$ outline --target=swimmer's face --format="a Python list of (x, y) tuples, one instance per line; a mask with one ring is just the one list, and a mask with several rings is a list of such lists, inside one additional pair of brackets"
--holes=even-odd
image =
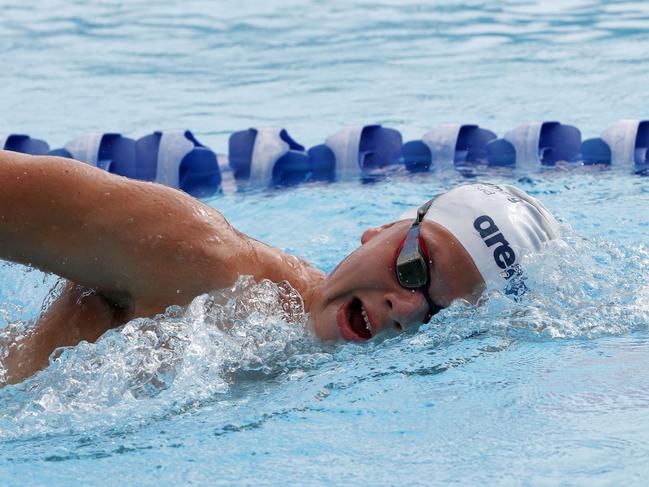
[[(361, 239), (361, 246), (343, 260), (333, 272), (328, 276), (311, 301), (310, 312), (312, 326), (319, 337), (326, 340), (338, 340), (363, 341), (387, 329), (402, 330), (422, 323), (428, 314), (429, 307), (421, 291), (403, 288), (397, 280), (395, 268), (396, 251), (413, 221), (402, 220), (365, 231)], [(429, 293), (434, 302), (441, 307), (446, 307), (459, 298), (475, 303), (484, 288), (484, 283), (470, 256), (457, 240), (444, 227), (429, 221), (423, 221), (420, 232), (429, 253), (430, 278)]]

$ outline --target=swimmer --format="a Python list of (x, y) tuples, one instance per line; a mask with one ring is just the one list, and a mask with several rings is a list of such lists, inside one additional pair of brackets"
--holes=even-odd
[(3, 361), (7, 383), (16, 383), (47, 366), (49, 356), (56, 348), (96, 341), (104, 332), (137, 317), (152, 317), (172, 305), (188, 305), (196, 295), (233, 285), (241, 274), (276, 282), (287, 281), (302, 295), (315, 335), (324, 340), (365, 341), (387, 329), (403, 330), (424, 322), (459, 298), (474, 304), (486, 289), (498, 289), (517, 296), (526, 290), (521, 260), (525, 254), (540, 251), (543, 243), (558, 236), (558, 225), (550, 213), (535, 199), (510, 185), (467, 184), (437, 196), (396, 221), (363, 232), (360, 247), (344, 259), (329, 276), (302, 260), (236, 231), (218, 211), (178, 190), (152, 183), (123, 178), (73, 160), (0, 151), (0, 259), (26, 264), (68, 280), (61, 294), (38, 319), (32, 332), (7, 344), (8, 354)]

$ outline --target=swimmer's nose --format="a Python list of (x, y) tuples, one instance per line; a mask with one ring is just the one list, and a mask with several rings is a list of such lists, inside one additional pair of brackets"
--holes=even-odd
[(413, 325), (422, 323), (427, 313), (427, 304), (421, 292), (404, 288), (399, 292), (392, 292), (386, 293), (384, 300), (388, 310), (388, 317), (394, 322), (393, 325), (396, 329), (406, 329)]

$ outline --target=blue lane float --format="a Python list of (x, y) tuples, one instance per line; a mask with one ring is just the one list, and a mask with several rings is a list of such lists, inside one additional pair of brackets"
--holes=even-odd
[(376, 125), (352, 126), (346, 127), (326, 139), (324, 144), (313, 147), (309, 151), (309, 156), (313, 166), (319, 168), (322, 179), (327, 177), (331, 180), (346, 180), (357, 177), (367, 175), (377, 170), (401, 163), (402, 139), (401, 133), (394, 129)]
[(156, 131), (135, 141), (135, 151), (137, 164), (136, 171), (138, 179), (153, 181), (182, 190), (194, 196), (201, 197), (208, 197), (220, 191), (222, 179), (217, 156), (213, 151), (199, 142), (189, 129), (182, 131)]
[(118, 133), (87, 133), (81, 135), (65, 144), (64, 148), (50, 151), (50, 155), (72, 158), (81, 161), (112, 173), (132, 178), (137, 178), (135, 151), (135, 141)]
[(579, 159), (581, 147), (581, 132), (576, 127), (562, 124), (556, 121), (534, 121), (519, 126), (505, 133), (502, 139), (498, 139), (489, 143), (487, 149), (487, 163), (492, 166), (515, 166), (520, 169), (533, 170), (539, 167), (539, 165), (552, 166), (560, 161), (575, 162)]
[(281, 186), (287, 186), (310, 180), (313, 170), (312, 164), (303, 146), (294, 140), (284, 128), (251, 128), (232, 134), (229, 139), (229, 164), (238, 183), (258, 187)]
[(440, 125), (423, 135), (421, 140), (410, 141), (403, 145), (402, 156), (406, 168), (412, 172), (418, 172), (427, 171), (434, 166), (436, 170), (451, 169), (458, 166), (464, 166), (485, 163), (487, 159), (487, 144), (497, 138), (496, 133), (472, 124), (458, 124), (448, 123)]
[(585, 140), (582, 145), (582, 157), (584, 164), (611, 164), (639, 172), (645, 172), (649, 167), (649, 120), (624, 119), (619, 121), (611, 127), (603, 132), (600, 138), (596, 138)]
[(31, 138), (29, 135), (19, 134), (0, 134), (0, 149), (34, 155), (46, 155), (49, 151), (49, 145), (43, 140)]
[(0, 149), (35, 155), (47, 154), (73, 158), (118, 175), (167, 185), (200, 197), (212, 196), (225, 186), (227, 190), (290, 186), (305, 182), (321, 181), (326, 182), (360, 179), (366, 180), (388, 174), (391, 168), (404, 166), (409, 172), (458, 170), (467, 175), (475, 174), (475, 167), (505, 166), (532, 172), (543, 166), (553, 166), (560, 162), (607, 165), (626, 168), (641, 174), (649, 174), (649, 120), (620, 120), (598, 137), (582, 141), (580, 129), (555, 121), (539, 121), (526, 123), (507, 132), (499, 139), (494, 132), (474, 124), (442, 124), (425, 133), (420, 139), (404, 143), (400, 131), (377, 124), (346, 127), (325, 139), (324, 143), (307, 149), (290, 136), (286, 128), (252, 128), (234, 133), (229, 140), (229, 156), (220, 156), (198, 141), (190, 131), (157, 131), (135, 140), (118, 133), (86, 133), (72, 140), (59, 149), (51, 150), (45, 141), (21, 134), (0, 134)]
[(236, 181), (255, 187), (288, 186), (304, 182), (344, 180), (369, 174), (376, 170), (401, 163), (402, 136), (398, 131), (377, 125), (361, 126), (347, 127), (327, 138), (324, 144), (315, 146), (306, 151), (304, 146), (295, 141), (284, 128), (253, 128), (233, 134), (229, 140), (229, 163)]
[(205, 197), (213, 195), (220, 190), (221, 176), (216, 154), (199, 142), (190, 131), (174, 131), (164, 132), (156, 131), (135, 141), (118, 133), (92, 133), (84, 134), (65, 144), (64, 148), (50, 151), (50, 155), (72, 158), (121, 176), (148, 181), (153, 181), (172, 187), (181, 189), (195, 196)]

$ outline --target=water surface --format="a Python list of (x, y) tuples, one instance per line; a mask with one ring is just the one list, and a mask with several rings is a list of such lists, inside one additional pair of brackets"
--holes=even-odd
[[(621, 172), (568, 168), (523, 175), (516, 173), (484, 174), (484, 180), (517, 184), (544, 202), (562, 220), (564, 240), (527, 263), (533, 291), (521, 304), (493, 295), (479, 308), (455, 305), (415, 332), (379, 338), (363, 345), (326, 346), (312, 339), (291, 289), (241, 281), (237, 288), (198, 297), (187, 310), (175, 309), (154, 320), (137, 320), (99, 340), (67, 351), (62, 360), (29, 381), (0, 391), (0, 480), (3, 485), (90, 485), (115, 480), (136, 485), (363, 484), (642, 485), (648, 474), (649, 434), (649, 283), (649, 180)], [(646, 116), (649, 11), (643, 2), (430, 2), (274, 2), (65, 2), (50, 0), (41, 3), (1, 4), (0, 129), (44, 137), (54, 147), (87, 130), (120, 131), (133, 137), (168, 127), (190, 128), (217, 152), (226, 152), (229, 133), (251, 126), (283, 125), (304, 145), (319, 143), (345, 123), (376, 122), (399, 128), (408, 140), (443, 121), (473, 122), (501, 132), (529, 119), (556, 119), (579, 126), (585, 137), (594, 136), (620, 118)], [(431, 195), (463, 181), (461, 175), (394, 175), (375, 184), (340, 183), (281, 191), (223, 195), (207, 201), (244, 232), (299, 255), (328, 271), (354, 247), (366, 226), (381, 224)], [(7, 263), (0, 267), (1, 326), (29, 326), (57, 278)], [(288, 311), (278, 304), (280, 294), (292, 304)]]

